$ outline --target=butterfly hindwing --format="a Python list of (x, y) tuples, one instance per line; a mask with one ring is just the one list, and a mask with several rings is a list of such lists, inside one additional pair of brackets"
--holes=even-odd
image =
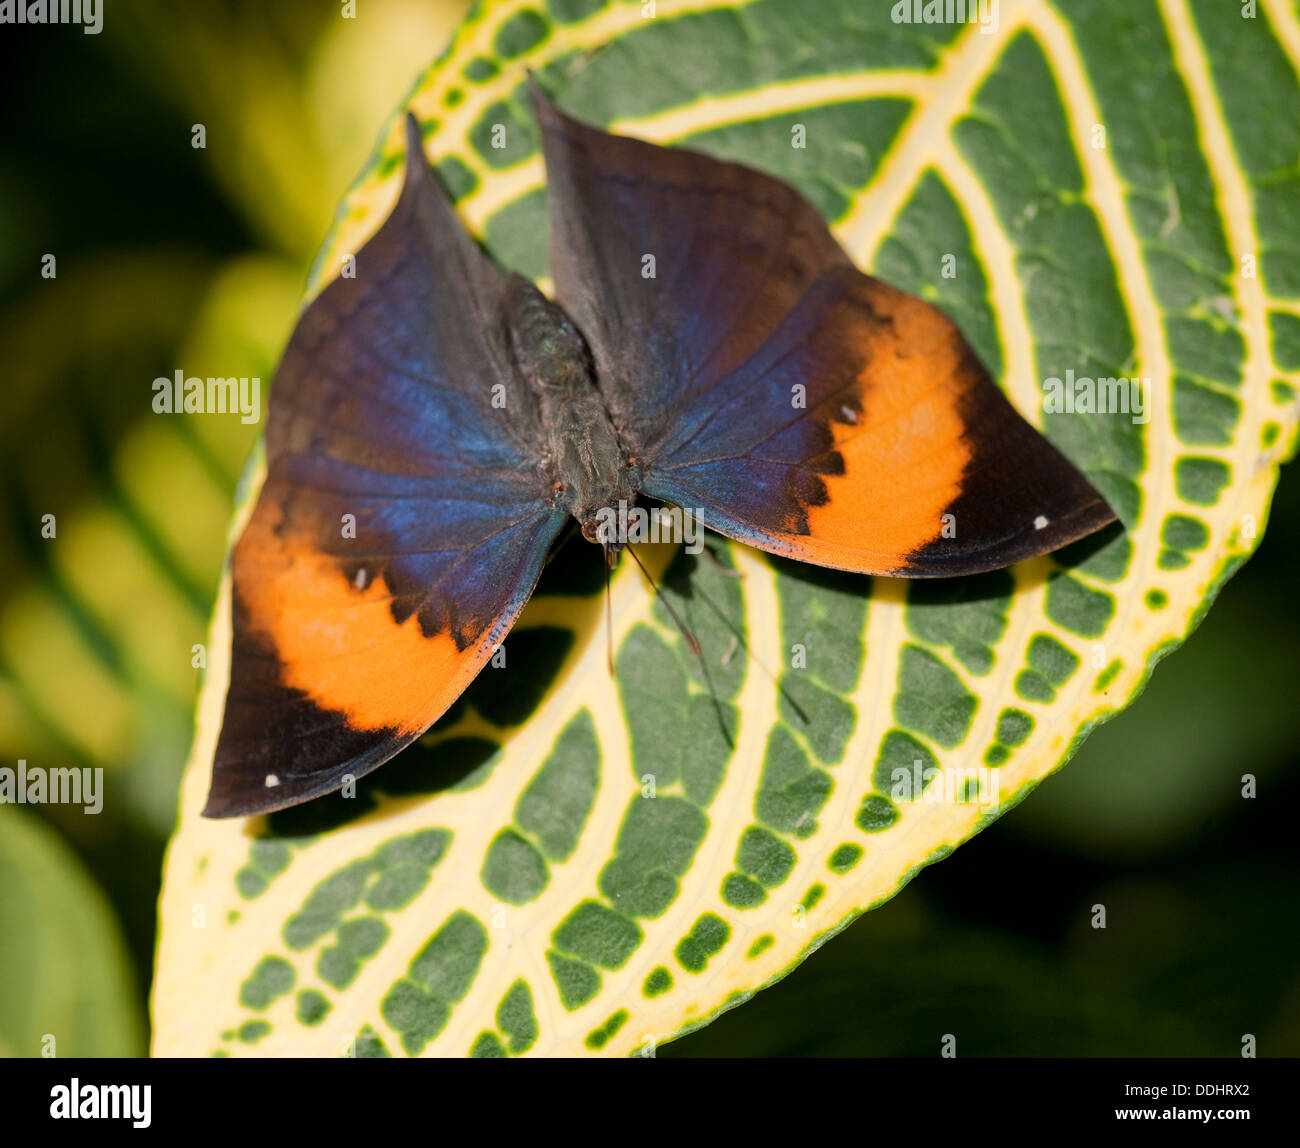
[(536, 583), (550, 545), (565, 520), (540, 460), (541, 433), (533, 398), (512, 371), (500, 307), (505, 279), (466, 233), (424, 159), (418, 126), (409, 119), (406, 183), (390, 218), (356, 256), (355, 275), (335, 278), (306, 309), (288, 345), (268, 405), (265, 483), (232, 558), (233, 628), (231, 678), (205, 815), (220, 817), (270, 811), (331, 791), (391, 757), (427, 729), (469, 684), (516, 618)]
[(747, 167), (598, 131), (563, 115), (535, 85), (534, 100), (547, 165), (552, 267), (557, 297), (590, 345), (600, 385), (616, 427), (641, 471), (645, 494), (697, 511), (705, 525), (746, 543), (797, 559), (856, 572), (917, 577), (977, 573), (1056, 549), (1107, 524), (1115, 515), (1086, 479), (1012, 408), (952, 322), (938, 308), (857, 271), (814, 208), (790, 186)]

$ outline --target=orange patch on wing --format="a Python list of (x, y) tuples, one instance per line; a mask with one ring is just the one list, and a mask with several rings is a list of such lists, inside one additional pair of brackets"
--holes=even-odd
[(280, 513), (273, 500), (262, 498), (236, 549), (233, 564), (235, 586), (253, 631), (269, 640), (279, 661), (282, 684), (305, 693), (317, 707), (343, 715), (353, 729), (393, 729), (408, 733), (426, 728), (457, 699), (492, 651), (472, 646), (460, 652), (449, 633), (425, 637), (414, 614), (399, 625), (390, 612), (391, 593), (381, 576), (359, 587), (348, 583), (335, 559), (321, 553), (307, 539), (276, 534)]
[(859, 411), (840, 414), (831, 424), (835, 447), (844, 461), (844, 474), (824, 476), (829, 501), (807, 509), (808, 534), (782, 534), (798, 559), (865, 573), (887, 574), (907, 567), (907, 555), (941, 535), (943, 514), (961, 492), (962, 476), (971, 455), (959, 402), (973, 385), (965, 349), (953, 324), (934, 307), (874, 280), (867, 290), (874, 313), (892, 319), (892, 326), (856, 321), (853, 335), (869, 344), (868, 360), (858, 380)]

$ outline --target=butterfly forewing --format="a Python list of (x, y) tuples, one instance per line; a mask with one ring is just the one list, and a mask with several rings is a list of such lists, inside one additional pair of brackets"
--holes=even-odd
[(423, 733), (468, 685), (513, 622), (536, 583), (549, 546), (564, 521), (540, 458), (541, 431), (531, 394), (512, 371), (502, 320), (503, 277), (464, 230), (424, 159), (418, 127), (409, 119), (407, 173), (399, 203), (378, 233), (356, 255), (355, 274), (335, 278), (306, 309), (285, 352), (268, 405), (266, 481), (232, 558), (233, 622), (231, 678), (205, 815), (234, 816), (277, 809), (332, 790), (382, 763)]
[(534, 103), (547, 164), (552, 266), (558, 298), (588, 340), (609, 411), (641, 470), (646, 494), (697, 511), (705, 525), (749, 544), (797, 559), (856, 572), (916, 577), (977, 573), (1056, 549), (1107, 524), (1115, 515), (1085, 477), (1013, 409), (950, 320), (938, 308), (857, 271), (814, 208), (790, 186), (744, 166), (598, 131), (567, 117), (534, 85)]

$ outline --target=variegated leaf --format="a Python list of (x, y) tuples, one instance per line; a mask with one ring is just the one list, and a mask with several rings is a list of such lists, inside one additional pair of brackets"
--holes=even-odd
[[(797, 184), (826, 215), (861, 266), (948, 309), (1019, 407), (1079, 464), (1119, 511), (1125, 528), (1056, 556), (976, 579), (920, 584), (832, 575), (717, 542), (698, 559), (660, 547), (656, 567), (704, 648), (698, 663), (632, 566), (623, 564), (612, 587), (617, 676), (607, 673), (600, 557), (580, 540), (566, 549), (506, 645), (506, 668), (487, 670), (455, 712), (348, 800), (335, 799), (244, 825), (199, 819), (228, 671), (229, 590), (221, 590), (178, 833), (168, 857), (154, 1007), (157, 1055), (397, 1055), (644, 1054), (770, 984), (840, 928), (992, 821), (1065, 760), (1089, 729), (1133, 700), (1157, 661), (1181, 641), (1260, 537), (1279, 466), (1295, 443), (1300, 336), (1298, 181), (1300, 20), (1286, 0), (1018, 0), (995, 2), (984, 26), (897, 22), (926, 9), (873, 0), (504, 0), (479, 6), (411, 94), (431, 158), (467, 220), (504, 264), (545, 279), (544, 175), (521, 84), (532, 67), (569, 110), (614, 130), (739, 158)], [(313, 277), (324, 283), (387, 214), (401, 177), (400, 116), (393, 114), (372, 162), (347, 196)], [(1149, 379), (1140, 411), (1045, 413), (1043, 394), (1070, 377)]]

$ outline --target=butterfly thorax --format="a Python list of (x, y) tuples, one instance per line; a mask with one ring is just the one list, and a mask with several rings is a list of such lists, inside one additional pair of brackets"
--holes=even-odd
[(601, 528), (611, 520), (601, 511), (618, 509), (620, 503), (631, 504), (636, 498), (639, 474), (626, 462), (626, 455), (597, 387), (587, 346), (562, 309), (547, 300), (530, 280), (512, 273), (507, 287), (507, 315), (513, 353), (521, 374), (539, 402), (541, 419), (548, 440), (547, 463), (554, 470), (563, 506), (580, 524), (584, 537), (613, 551), (622, 544)]

